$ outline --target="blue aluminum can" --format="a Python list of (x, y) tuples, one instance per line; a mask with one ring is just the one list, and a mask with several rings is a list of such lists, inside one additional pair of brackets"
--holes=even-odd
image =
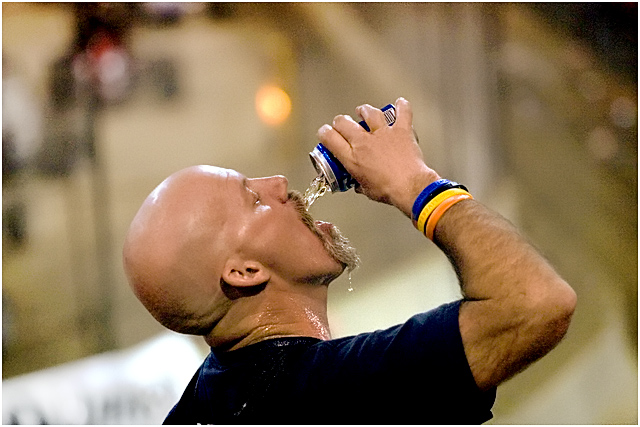
[[(319, 143), (309, 154), (314, 167), (319, 175), (323, 176), (326, 182), (327, 186), (331, 192), (344, 192), (355, 186), (357, 182), (349, 173), (339, 161), (323, 144)], [(384, 112), (386, 122), (390, 126), (394, 124), (396, 119), (396, 113), (395, 108), (392, 104), (388, 104), (380, 110)], [(364, 120), (358, 123), (368, 132), (371, 130)]]

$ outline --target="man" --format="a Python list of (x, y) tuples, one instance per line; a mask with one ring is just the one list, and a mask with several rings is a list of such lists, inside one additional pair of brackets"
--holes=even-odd
[[(490, 419), (497, 386), (551, 350), (566, 333), (576, 302), (576, 294), (509, 222), (465, 195), (439, 216), (432, 239), (449, 257), (459, 277), (463, 299), (417, 315), (397, 327), (347, 338), (331, 339), (327, 319), (327, 290), (330, 282), (357, 263), (357, 255), (332, 224), (311, 221), (298, 195), (287, 191), (287, 180), (281, 176), (248, 180), (238, 172), (203, 165), (176, 172), (151, 193), (132, 222), (124, 248), (124, 266), (135, 294), (158, 321), (174, 331), (202, 335), (212, 350), (165, 423), (259, 423), (332, 424), (481, 423)], [(411, 218), (413, 205), (441, 177), (424, 163), (412, 129), (412, 110), (407, 100), (396, 100), (397, 122), (387, 127), (382, 111), (365, 104), (356, 110), (370, 127), (370, 134), (348, 116), (338, 116), (318, 131), (319, 139), (343, 163), (359, 184), (357, 191), (376, 201), (391, 204)]]

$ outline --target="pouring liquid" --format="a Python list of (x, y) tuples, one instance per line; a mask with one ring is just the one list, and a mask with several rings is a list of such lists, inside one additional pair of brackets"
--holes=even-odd
[(324, 195), (329, 189), (329, 188), (323, 175), (318, 175), (310, 184), (303, 194), (303, 200), (305, 204), (305, 208), (309, 211), (310, 206), (320, 197)]

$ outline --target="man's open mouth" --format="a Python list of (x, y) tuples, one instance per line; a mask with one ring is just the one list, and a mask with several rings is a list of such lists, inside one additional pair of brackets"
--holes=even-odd
[(315, 221), (307, 210), (301, 194), (296, 191), (290, 191), (288, 195), (288, 200), (292, 202), (304, 224), (315, 234), (321, 239), (325, 248), (334, 259), (342, 264), (347, 270), (351, 271), (358, 267), (360, 259), (355, 249), (351, 245), (349, 241), (333, 224), (323, 221)]

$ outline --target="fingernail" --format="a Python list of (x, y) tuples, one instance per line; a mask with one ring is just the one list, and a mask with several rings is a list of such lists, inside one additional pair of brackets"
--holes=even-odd
[(325, 124), (318, 129), (318, 134), (322, 134), (328, 131), (333, 127), (329, 126), (331, 125)]

